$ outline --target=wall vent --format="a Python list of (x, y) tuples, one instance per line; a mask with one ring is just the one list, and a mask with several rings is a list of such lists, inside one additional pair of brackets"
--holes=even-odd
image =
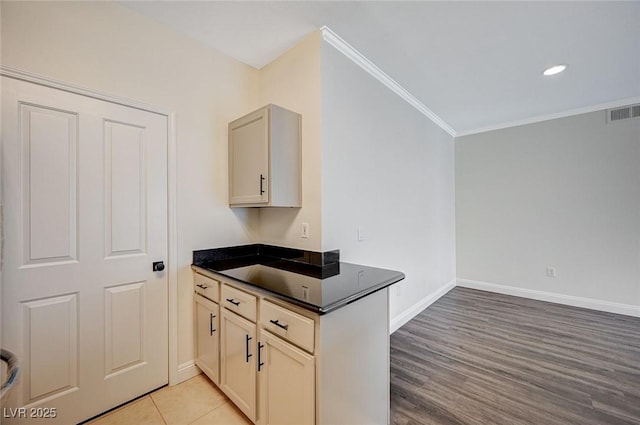
[(635, 105), (631, 105), (607, 110), (607, 122), (609, 123), (624, 120), (635, 118), (640, 118), (640, 104)]

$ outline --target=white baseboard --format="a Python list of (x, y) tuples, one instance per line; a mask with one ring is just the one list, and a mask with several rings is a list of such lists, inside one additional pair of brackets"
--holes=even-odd
[(640, 306), (597, 300), (593, 299), (553, 293), (510, 286), (466, 279), (457, 279), (457, 286), (474, 289), (527, 298), (561, 304), (601, 311), (637, 317), (640, 317)]
[(391, 320), (390, 323), (390, 333), (393, 333), (416, 316), (430, 305), (432, 304), (456, 286), (456, 281), (455, 279), (442, 286), (432, 293), (428, 295)]
[(178, 378), (177, 382), (180, 383), (192, 378), (202, 373), (200, 369), (196, 366), (193, 360), (180, 364), (178, 368)]

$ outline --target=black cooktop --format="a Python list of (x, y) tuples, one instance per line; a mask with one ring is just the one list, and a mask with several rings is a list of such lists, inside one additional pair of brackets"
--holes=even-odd
[[(274, 253), (261, 244), (262, 254), (249, 251), (249, 255), (231, 256), (204, 255), (205, 251), (194, 251), (194, 261), (193, 265), (268, 291), (276, 296), (321, 314), (329, 312), (404, 279), (404, 274), (396, 271), (336, 261), (338, 257), (337, 251), (332, 251), (332, 256), (325, 253), (311, 253), (317, 255), (300, 255), (289, 258), (275, 257), (264, 253)], [(314, 261), (305, 261), (304, 258), (314, 258)], [(206, 254), (211, 254), (213, 250), (206, 250)], [(243, 246), (245, 253), (248, 246)]]

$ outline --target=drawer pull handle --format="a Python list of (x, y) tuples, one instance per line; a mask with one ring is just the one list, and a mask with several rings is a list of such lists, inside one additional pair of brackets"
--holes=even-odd
[(196, 286), (204, 290), (205, 290), (210, 286), (203, 284), (197, 284)]
[(259, 342), (258, 345), (258, 372), (260, 372), (262, 367), (264, 364), (261, 360), (261, 351), (264, 346), (265, 345)]
[(231, 299), (227, 299), (225, 300), (232, 304), (236, 306), (238, 306), (240, 303), (240, 301), (235, 301), (232, 297)]
[(271, 323), (281, 328), (281, 329), (288, 330), (288, 324), (283, 324), (278, 321), (280, 320), (270, 320), (270, 324)]
[(213, 326), (213, 319), (217, 316), (212, 313), (210, 313), (210, 335), (213, 335), (213, 332), (217, 331), (215, 330)]
[(253, 355), (249, 353), (249, 341), (253, 338), (248, 335), (246, 335), (246, 342), (245, 340), (246, 346), (246, 362), (249, 363), (249, 358)]

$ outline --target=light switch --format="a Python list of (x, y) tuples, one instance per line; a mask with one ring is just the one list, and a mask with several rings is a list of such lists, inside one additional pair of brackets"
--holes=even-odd
[(364, 241), (365, 239), (365, 231), (363, 226), (358, 226), (357, 237), (359, 242), (360, 241)]
[(307, 223), (302, 223), (301, 232), (301, 237), (304, 238), (309, 238), (309, 224)]

